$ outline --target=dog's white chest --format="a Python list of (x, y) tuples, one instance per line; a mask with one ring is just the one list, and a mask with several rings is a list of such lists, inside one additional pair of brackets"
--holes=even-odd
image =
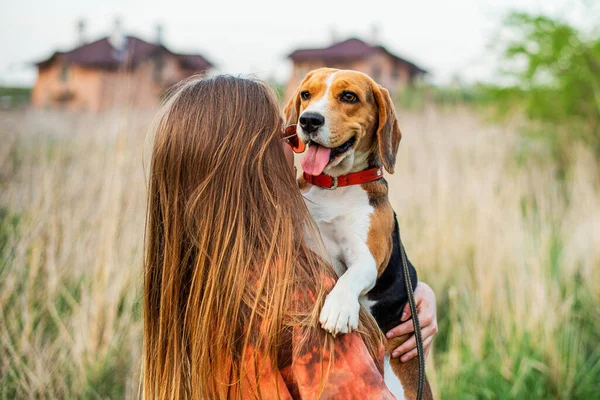
[(375, 284), (377, 276), (377, 270), (374, 259), (367, 244), (367, 239), (371, 221), (371, 216), (374, 210), (370, 204), (367, 193), (359, 186), (350, 186), (329, 190), (314, 186), (304, 195), (309, 209), (319, 228), (325, 249), (326, 255), (339, 277), (338, 281), (326, 298), (319, 319), (322, 327), (326, 330), (335, 334), (340, 333), (347, 333), (357, 329), (360, 309), (359, 301)]
[[(368, 195), (360, 186), (356, 185), (329, 190), (313, 186), (304, 195), (307, 206), (320, 231), (326, 250), (334, 267), (339, 276), (344, 273), (350, 256), (357, 251), (364, 251), (373, 211), (373, 207), (369, 203)], [(363, 246), (357, 246), (360, 242)]]

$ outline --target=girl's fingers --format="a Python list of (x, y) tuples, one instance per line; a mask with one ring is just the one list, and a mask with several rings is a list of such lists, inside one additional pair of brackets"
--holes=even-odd
[[(418, 312), (420, 312), (421, 304), (424, 298), (422, 294), (421, 290), (419, 290), (419, 283), (414, 293), (415, 298), (415, 302)], [(407, 321), (408, 319), (412, 315), (410, 307), (410, 303), (409, 305), (408, 301), (404, 307), (403, 312), (401, 316), (401, 322)]]
[(401, 336), (409, 333), (414, 332), (414, 326), (412, 321), (407, 321), (403, 323), (392, 329), (386, 333), (386, 337), (389, 339), (399, 336)]
[(403, 310), (400, 321), (403, 322), (407, 321), (410, 316), (411, 316), (411, 312), (409, 303), (406, 303), (406, 304)]
[[(415, 291), (415, 299), (417, 306), (425, 357), (429, 355), (433, 338), (438, 331), (436, 315), (435, 295), (432, 290), (426, 284), (419, 282)], [(414, 326), (412, 321), (408, 321), (411, 315), (409, 304), (405, 304), (401, 318), (402, 323), (385, 334), (388, 339), (414, 332)], [(401, 356), (401, 361), (405, 362), (417, 355), (416, 342), (414, 333), (409, 339), (393, 351), (391, 355), (393, 357)]]
[[(396, 327), (392, 329), (386, 333), (386, 337), (389, 339), (409, 333), (414, 332), (414, 325), (412, 320), (401, 323), (401, 324)], [(430, 310), (422, 310), (419, 314), (419, 323), (422, 330), (431, 324), (433, 320), (433, 317)]]
[(409, 339), (400, 346), (393, 351), (392, 354), (392, 358), (394, 358), (404, 354), (411, 350), (411, 349), (416, 348), (416, 339), (414, 333)]
[[(401, 362), (406, 362), (418, 355), (416, 347), (405, 354), (400, 358)], [(430, 336), (428, 338), (423, 341), (424, 351), (425, 355), (429, 354), (428, 353), (428, 349), (432, 342), (433, 338), (434, 337)]]
[[(404, 354), (416, 348), (416, 337), (413, 333), (409, 339), (397, 348), (392, 352), (392, 357), (396, 357)], [(433, 337), (437, 331), (437, 326), (429, 326), (422, 329), (421, 331), (424, 347), (426, 343), (430, 343)]]

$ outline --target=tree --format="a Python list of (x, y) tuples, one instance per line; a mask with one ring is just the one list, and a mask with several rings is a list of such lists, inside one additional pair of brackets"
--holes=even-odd
[(503, 45), (504, 68), (512, 79), (512, 85), (488, 87), (489, 93), (502, 107), (505, 112), (519, 106), (524, 110), (528, 118), (541, 123), (548, 135), (568, 135), (558, 140), (563, 144), (565, 139), (582, 140), (600, 156), (600, 37), (586, 34), (564, 21), (541, 15), (535, 15), (519, 12), (512, 12), (506, 19), (504, 24), (512, 36)]

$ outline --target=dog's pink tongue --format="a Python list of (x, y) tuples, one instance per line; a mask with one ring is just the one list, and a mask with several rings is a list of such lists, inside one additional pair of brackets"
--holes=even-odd
[(310, 175), (320, 175), (329, 162), (331, 149), (321, 146), (317, 145), (313, 143), (308, 148), (304, 156), (301, 161), (301, 164), (304, 171), (305, 172)]

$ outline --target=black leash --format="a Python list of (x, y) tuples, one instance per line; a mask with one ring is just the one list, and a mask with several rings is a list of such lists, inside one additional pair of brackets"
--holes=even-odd
[(401, 257), (403, 266), (403, 271), (405, 278), (405, 284), (408, 296), (408, 300), (412, 316), (416, 341), (419, 365), (418, 391), (416, 399), (421, 400), (423, 395), (425, 374), (425, 361), (422, 337), (417, 311), (413, 288), (409, 271), (407, 258), (403, 244), (400, 237), (399, 227), (398, 230), (398, 235), (400, 246)]

